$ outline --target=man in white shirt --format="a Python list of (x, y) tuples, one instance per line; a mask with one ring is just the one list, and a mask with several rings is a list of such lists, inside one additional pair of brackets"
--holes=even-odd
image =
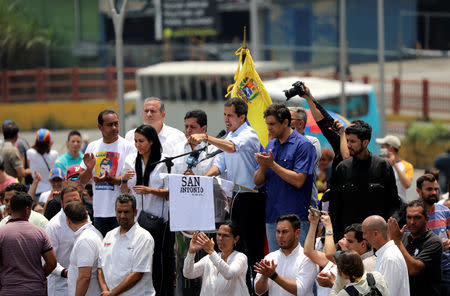
[(395, 244), (394, 241), (388, 239), (387, 224), (383, 217), (377, 215), (373, 215), (366, 218), (362, 223), (363, 237), (377, 250), (375, 254), (377, 258), (376, 259), (374, 270), (379, 272), (383, 275), (389, 290), (389, 295), (404, 296), (409, 296), (410, 294), (408, 272), (407, 266), (403, 256), (399, 249)]
[(300, 218), (296, 215), (284, 215), (277, 218), (276, 235), (276, 239), (281, 249), (270, 253), (262, 260), (254, 265), (254, 270), (258, 273), (255, 279), (255, 291), (259, 296), (269, 290), (269, 295), (276, 295), (280, 296), (289, 295), (300, 295), (313, 296), (313, 283), (318, 271), (318, 266), (312, 262), (309, 258), (304, 255), (303, 249), (299, 243), (298, 238), (300, 234)]
[[(207, 114), (202, 110), (193, 110), (187, 112), (184, 118), (185, 124), (185, 129), (184, 131), (185, 139), (177, 144), (174, 149), (174, 155), (178, 155), (197, 150), (204, 149), (207, 143), (202, 142), (197, 145), (187, 140), (192, 134), (203, 134), (207, 132)], [(199, 154), (192, 157), (189, 155), (175, 159), (174, 160), (174, 165), (172, 173), (181, 174), (190, 173), (188, 174), (205, 175), (212, 165), (215, 158), (214, 157), (204, 160), (208, 154), (218, 150), (215, 146), (209, 145), (206, 149), (200, 152)], [(193, 165), (188, 172), (188, 165)]]
[[(153, 126), (157, 132), (165, 156), (173, 156), (175, 155), (173, 150), (176, 145), (177, 144), (185, 140), (185, 137), (183, 133), (177, 129), (169, 126), (163, 123), (166, 114), (164, 104), (159, 98), (152, 97), (145, 99), (142, 112), (142, 119), (144, 124)], [(134, 144), (134, 136), (135, 128), (126, 133), (125, 138), (128, 141)]]
[(102, 246), (102, 237), (100, 233), (92, 224), (88, 219), (86, 208), (82, 202), (74, 201), (66, 204), (64, 208), (64, 212), (66, 216), (68, 226), (74, 233), (75, 239), (70, 257), (70, 262), (68, 272), (68, 295), (77, 295), (98, 296), (101, 292), (97, 279), (98, 260)]
[(100, 256), (100, 264), (98, 270), (98, 279), (102, 296), (115, 295), (129, 296), (140, 295), (144, 296), (155, 295), (152, 279), (152, 260), (154, 248), (154, 242), (152, 237), (149, 232), (139, 226), (134, 220), (137, 214), (136, 201), (133, 195), (127, 194), (121, 194), (117, 199), (115, 204), (116, 210), (116, 216), (120, 226), (108, 232), (103, 241), (103, 247)]
[(57, 261), (57, 266), (48, 277), (48, 283), (47, 288), (49, 296), (67, 295), (67, 278), (70, 256), (74, 241), (74, 232), (69, 227), (66, 220), (66, 216), (63, 209), (69, 202), (76, 201), (81, 201), (80, 195), (76, 187), (68, 186), (63, 189), (61, 193), (61, 210), (50, 220), (45, 229), (49, 237), (56, 255)]
[(94, 197), (93, 201), (94, 221), (94, 226), (104, 235), (109, 231), (118, 225), (115, 216), (114, 202), (116, 198), (120, 193), (121, 178), (120, 174), (125, 163), (125, 160), (128, 155), (136, 152), (134, 145), (123, 138), (119, 136), (119, 122), (117, 113), (112, 110), (102, 110), (98, 116), (98, 127), (102, 134), (102, 138), (92, 142), (88, 146), (84, 155), (83, 160), (80, 166), (85, 170), (79, 176), (80, 183), (84, 185), (88, 183), (92, 176), (94, 181), (93, 188)]

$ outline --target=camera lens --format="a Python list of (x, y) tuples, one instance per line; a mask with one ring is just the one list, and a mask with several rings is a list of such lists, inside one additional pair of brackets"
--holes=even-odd
[(297, 93), (295, 88), (290, 88), (292, 89), (284, 90), (286, 98), (289, 99), (295, 96)]

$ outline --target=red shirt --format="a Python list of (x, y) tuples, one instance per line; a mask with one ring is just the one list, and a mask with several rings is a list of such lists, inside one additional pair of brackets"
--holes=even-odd
[(45, 231), (41, 228), (21, 219), (10, 219), (8, 223), (0, 228), (0, 275), (1, 283), (0, 293), (2, 296), (17, 295), (30, 295), (37, 296), (46, 294), (44, 283), (46, 278), (42, 266), (41, 255), (52, 249), (51, 242)]

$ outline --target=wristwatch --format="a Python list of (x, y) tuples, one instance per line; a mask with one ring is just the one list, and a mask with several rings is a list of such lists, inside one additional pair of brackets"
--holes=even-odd
[(327, 230), (325, 233), (325, 235), (333, 235), (333, 231), (331, 230)]

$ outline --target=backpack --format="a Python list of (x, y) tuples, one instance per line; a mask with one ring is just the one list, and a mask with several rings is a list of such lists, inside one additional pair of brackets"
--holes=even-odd
[(349, 286), (345, 288), (345, 291), (351, 296), (382, 296), (381, 292), (378, 289), (375, 285), (376, 283), (372, 273), (367, 273), (366, 276), (370, 288), (370, 292), (365, 294), (360, 294), (358, 290), (353, 286)]

